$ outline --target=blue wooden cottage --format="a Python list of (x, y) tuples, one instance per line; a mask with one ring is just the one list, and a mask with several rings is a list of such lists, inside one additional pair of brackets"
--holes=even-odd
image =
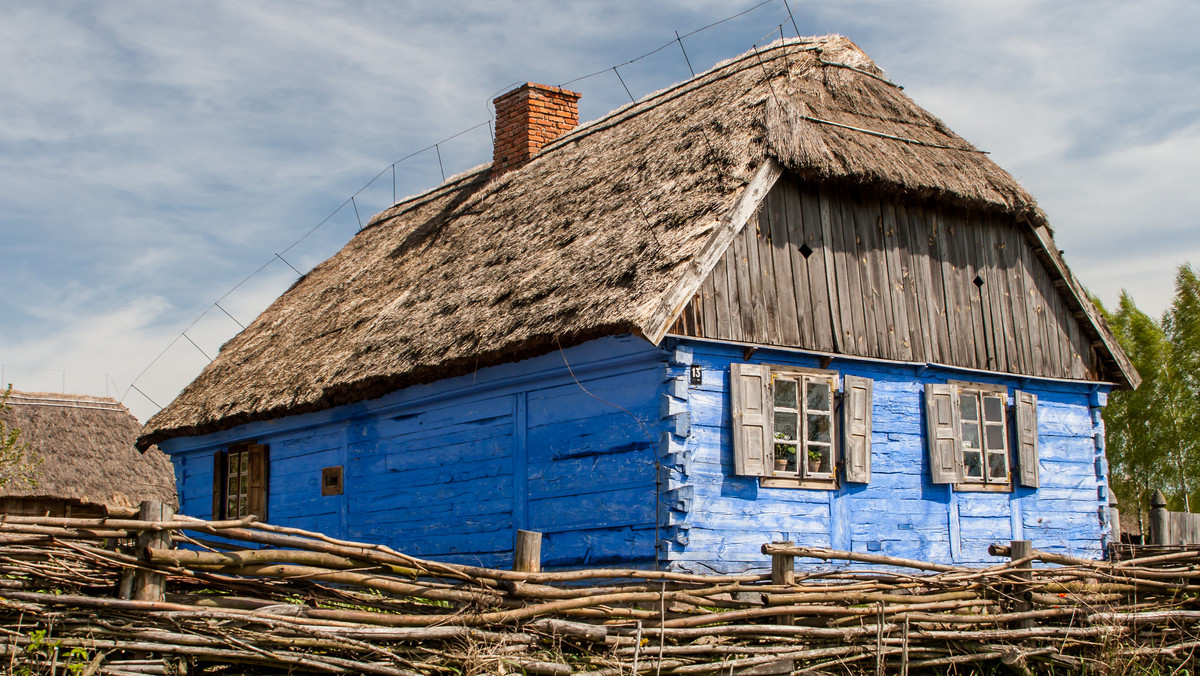
[(541, 531), (546, 566), (619, 565), (694, 571), (737, 571), (767, 566), (759, 546), (773, 540), (950, 562), (986, 563), (988, 543), (1026, 538), (1042, 549), (1098, 557), (1109, 534), (1102, 409), (1110, 388), (1136, 387), (1139, 378), (1053, 242), (1046, 216), (1011, 176), (911, 100), (849, 40), (833, 36), (776, 42), (575, 129), (577, 93), (529, 83), (498, 99), (495, 161), (382, 212), (338, 253), (303, 277), (235, 339), (144, 431), (140, 444), (157, 444), (173, 458), (183, 512), (218, 518), (254, 513), (273, 522), (383, 543), (419, 556), (499, 566), (511, 564), (516, 529)]

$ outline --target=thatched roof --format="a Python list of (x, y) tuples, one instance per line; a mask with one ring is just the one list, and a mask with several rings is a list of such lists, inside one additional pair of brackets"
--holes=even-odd
[(1011, 176), (907, 97), (848, 38), (830, 36), (780, 42), (721, 64), (702, 75), (624, 107), (549, 144), (527, 165), (491, 181), (486, 166), (452, 179), (428, 193), (410, 198), (379, 214), (337, 254), (308, 273), (234, 339), (174, 401), (149, 421), (141, 445), (374, 398), (393, 390), (564, 347), (603, 335), (633, 333), (657, 342), (707, 272), (783, 167), (808, 178), (867, 184), (884, 191), (1001, 211), (1043, 225), (1044, 215)]
[(154, 446), (140, 454), (133, 445), (142, 426), (125, 407), (111, 398), (52, 393), (13, 392), (8, 400), (8, 408), (0, 411), (0, 418), (10, 428), (20, 428), (19, 442), (28, 443), (27, 457), (40, 461), (34, 471), (35, 487), (13, 478), (0, 488), (0, 497), (59, 499), (115, 507), (135, 508), (144, 500), (156, 500), (172, 505), (176, 504), (175, 478), (170, 460)]

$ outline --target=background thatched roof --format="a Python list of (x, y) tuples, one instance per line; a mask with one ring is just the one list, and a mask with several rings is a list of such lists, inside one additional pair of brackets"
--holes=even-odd
[(0, 417), (9, 427), (21, 429), (19, 441), (29, 444), (27, 457), (41, 459), (35, 471), (36, 487), (15, 479), (0, 488), (0, 497), (18, 497), (64, 499), (109, 506), (136, 507), (144, 500), (156, 500), (172, 505), (176, 504), (175, 478), (170, 460), (154, 446), (141, 454), (133, 446), (142, 426), (126, 408), (111, 398), (52, 393), (30, 393), (13, 391), (6, 410), (0, 410)]
[(307, 274), (222, 349), (220, 355), (166, 408), (149, 420), (141, 445), (377, 397), (400, 387), (439, 379), (609, 334), (659, 335), (669, 322), (662, 309), (688, 275), (694, 256), (719, 235), (718, 225), (762, 163), (775, 160), (804, 177), (869, 184), (884, 191), (922, 196), (1044, 220), (1033, 199), (1009, 175), (909, 99), (848, 39), (833, 36), (781, 42), (718, 65), (707, 73), (629, 105), (550, 144), (528, 165), (491, 181), (485, 166), (379, 214), (338, 253)]

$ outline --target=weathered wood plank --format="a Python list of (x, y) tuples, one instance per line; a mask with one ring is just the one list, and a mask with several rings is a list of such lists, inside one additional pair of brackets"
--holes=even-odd
[(907, 209), (914, 248), (914, 264), (918, 272), (918, 295), (924, 300), (922, 320), (927, 325), (929, 339), (926, 352), (931, 362), (946, 363), (952, 360), (946, 310), (946, 302), (941, 263), (935, 256), (938, 236), (935, 225), (930, 223), (925, 209), (920, 206), (911, 206)]
[(714, 337), (718, 336), (717, 306), (715, 281), (716, 273), (708, 275), (701, 287), (701, 291), (698, 297), (702, 308), (702, 330), (701, 335)]
[[(975, 274), (972, 279), (972, 283), (977, 289), (975, 296), (979, 302), (972, 307), (977, 311), (975, 320), (982, 329), (982, 345), (986, 368), (993, 370), (1005, 370), (1006, 360), (1004, 338), (1001, 334), (999, 314), (999, 296), (991, 272), (991, 243), (987, 237), (985, 226), (977, 212), (971, 212), (967, 215), (966, 226), (971, 234), (971, 240), (968, 244), (968, 251), (974, 265)], [(976, 284), (977, 280), (983, 280), (983, 285)]]
[(1033, 338), (1026, 303), (1024, 280), (1024, 270), (1021, 255), (1021, 249), (1024, 245), (1016, 230), (999, 217), (993, 219), (1004, 238), (1003, 268), (1006, 278), (1017, 349), (1020, 356), (1019, 367), (1023, 373), (1036, 373), (1033, 350)]
[(1025, 321), (1029, 340), (1031, 373), (1043, 375), (1047, 371), (1046, 362), (1045, 333), (1039, 295), (1036, 290), (1030, 267), (1035, 263), (1032, 251), (1019, 233), (1012, 232), (1016, 244), (1017, 264), (1019, 268), (1016, 272), (1022, 297), (1022, 306), (1025, 313)]
[(813, 250), (807, 260), (809, 274), (808, 281), (814, 345), (819, 349), (827, 351), (841, 351), (841, 340), (840, 331), (841, 317), (836, 283), (834, 279), (834, 258), (828, 221), (822, 219), (820, 194), (812, 188), (806, 187), (799, 190), (800, 200), (799, 223), (804, 241)]
[(801, 346), (796, 292), (794, 283), (795, 271), (793, 264), (793, 245), (789, 242), (786, 208), (789, 197), (785, 191), (792, 181), (779, 181), (775, 189), (768, 195), (766, 203), (769, 220), (768, 242), (775, 284), (774, 293), (776, 301), (773, 324), (777, 327), (777, 344), (793, 346)]
[(827, 188), (821, 188), (819, 193), (820, 207), (820, 216), (827, 249), (832, 257), (832, 262), (827, 258), (827, 271), (831, 284), (836, 284), (837, 296), (835, 317), (841, 321), (834, 327), (840, 344), (837, 351), (849, 354), (865, 354), (859, 346), (857, 329), (862, 326), (861, 291), (855, 293), (852, 278), (848, 271), (853, 269), (854, 256), (847, 248), (841, 225), (840, 210), (836, 203), (837, 195)]
[(893, 321), (888, 327), (895, 337), (895, 358), (911, 362), (914, 357), (914, 339), (909, 322), (909, 308), (913, 306), (908, 300), (912, 290), (907, 241), (907, 237), (900, 232), (904, 226), (899, 221), (895, 202), (888, 200), (882, 202), (882, 248), (887, 271), (893, 317)]
[(857, 237), (855, 232), (852, 208), (845, 204), (843, 192), (823, 191), (823, 195), (828, 194), (831, 199), (831, 215), (835, 239), (840, 254), (837, 273), (839, 280), (844, 277), (848, 281), (849, 291), (848, 301), (843, 304), (843, 313), (849, 308), (851, 320), (851, 328), (849, 340), (852, 354), (866, 355), (875, 354), (871, 349), (873, 342), (868, 330), (868, 317), (872, 316), (867, 308), (866, 301), (867, 290), (863, 288), (862, 269), (863, 265), (859, 255)]
[(862, 216), (859, 225), (859, 237), (866, 264), (865, 268), (867, 277), (870, 281), (868, 298), (870, 299), (875, 322), (875, 330), (878, 354), (890, 359), (897, 359), (896, 338), (894, 333), (893, 312), (891, 306), (890, 281), (887, 274), (882, 236), (882, 224), (881, 203), (879, 198), (858, 194), (856, 198), (859, 206), (855, 211), (857, 216)]
[(772, 317), (776, 312), (775, 286), (769, 251), (763, 251), (769, 246), (766, 241), (768, 225), (765, 219), (765, 199), (764, 204), (748, 224), (744, 232), (751, 296), (754, 302), (752, 317), (754, 328), (754, 341), (767, 344), (779, 344), (778, 329), (772, 330)]
[(965, 295), (963, 266), (961, 247), (956, 245), (956, 233), (962, 231), (938, 209), (929, 209), (928, 216), (936, 222), (937, 240), (937, 256), (941, 266), (942, 279), (945, 293), (948, 333), (953, 364), (973, 367), (977, 366), (974, 348), (966, 337), (974, 335), (971, 326), (969, 300)]
[(860, 294), (863, 310), (865, 345), (865, 355), (887, 355), (880, 340), (880, 327), (877, 321), (879, 307), (877, 299), (869, 242), (873, 229), (867, 208), (857, 194), (843, 192), (841, 213), (844, 233), (848, 246), (853, 247), (855, 264), (853, 271), (860, 286)]
[(742, 340), (749, 342), (763, 342), (763, 338), (757, 335), (756, 317), (759, 300), (755, 292), (752, 281), (757, 278), (752, 276), (750, 266), (750, 258), (748, 250), (748, 234), (751, 229), (747, 228), (734, 239), (733, 248), (733, 277), (737, 292), (736, 296), (737, 300), (736, 307), (741, 323)]
[(983, 232), (988, 245), (988, 264), (989, 280), (993, 285), (992, 299), (999, 299), (994, 315), (1001, 334), (997, 342), (1003, 342), (1005, 371), (1023, 373), (1019, 351), (1010, 288), (1008, 282), (1003, 231), (994, 218), (985, 216), (982, 220)]
[(728, 323), (727, 338), (734, 340), (743, 340), (743, 333), (737, 271), (740, 261), (735, 250), (735, 244), (731, 244), (724, 257), (724, 267), (725, 271), (727, 300), (725, 307)]

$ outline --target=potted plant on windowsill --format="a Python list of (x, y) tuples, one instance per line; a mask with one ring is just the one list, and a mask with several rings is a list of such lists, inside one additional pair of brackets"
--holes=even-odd
[(814, 473), (819, 471), (822, 459), (820, 452), (814, 449), (809, 449), (807, 453), (808, 465), (808, 473)]
[[(790, 445), (775, 445), (774, 468), (775, 472), (787, 472), (789, 469), (789, 464), (795, 468), (796, 446)], [(775, 433), (775, 439), (786, 439), (787, 437), (782, 433)]]

